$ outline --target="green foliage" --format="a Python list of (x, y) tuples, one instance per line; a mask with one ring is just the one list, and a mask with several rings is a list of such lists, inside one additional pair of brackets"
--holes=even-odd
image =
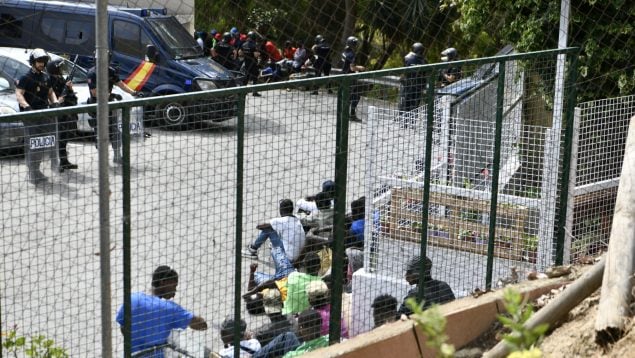
[(534, 313), (532, 305), (526, 302), (520, 293), (510, 288), (506, 288), (503, 294), (504, 305), (507, 312), (505, 315), (498, 315), (498, 319), (509, 332), (504, 335), (503, 339), (508, 345), (512, 352), (519, 351), (525, 351), (532, 350), (542, 339), (548, 328), (548, 324), (541, 324), (533, 328), (527, 328), (524, 325)]
[(440, 312), (437, 305), (433, 305), (428, 309), (424, 311), (423, 308), (423, 304), (419, 305), (413, 297), (405, 301), (407, 306), (414, 313), (410, 316), (426, 336), (426, 345), (437, 352), (437, 357), (452, 357), (455, 351), (454, 347), (446, 342), (448, 338), (445, 333), (446, 325), (446, 319)]
[(29, 337), (18, 335), (17, 330), (13, 329), (6, 333), (5, 337), (2, 342), (2, 350), (13, 357), (24, 356), (38, 358), (62, 358), (69, 357), (65, 349), (54, 346), (55, 342), (51, 339), (49, 339), (42, 335), (38, 335)]

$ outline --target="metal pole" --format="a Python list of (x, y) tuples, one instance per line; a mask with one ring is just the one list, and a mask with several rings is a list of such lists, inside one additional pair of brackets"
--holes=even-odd
[(131, 316), (131, 184), (130, 179), (131, 175), (130, 162), (130, 107), (124, 107), (122, 110), (122, 140), (123, 162), (122, 180), (123, 192), (123, 279), (123, 286), (124, 300), (123, 304), (124, 320), (123, 332), (124, 338), (124, 357), (130, 357), (132, 353), (131, 328), (132, 327)]
[(495, 135), (494, 144), (493, 167), (491, 191), (488, 246), (486, 277), (486, 290), (490, 290), (492, 286), (493, 267), (496, 230), (498, 192), (500, 167), (502, 128), (503, 123), (504, 101), (506, 74), (505, 70), (506, 62), (502, 61), (498, 63), (499, 71), (497, 89)]
[(341, 332), (341, 309), (343, 281), (345, 226), (346, 196), (347, 167), (348, 147), (348, 136), (350, 96), (350, 87), (352, 84), (349, 76), (346, 76), (340, 83), (338, 94), (336, 133), (335, 172), (334, 177), (336, 189), (334, 227), (333, 255), (332, 264), (332, 285), (331, 306), (329, 328), (329, 343), (334, 344), (339, 343)]
[[(238, 96), (237, 126), (236, 161), (236, 203), (235, 240), (236, 244), (235, 259), (235, 267), (234, 272), (241, 273), (242, 258), (241, 254), (242, 242), (243, 196), (244, 144), (245, 108), (245, 97), (246, 93), (243, 93)], [(239, 274), (236, 274), (234, 284), (234, 338), (233, 342), (234, 348), (234, 357), (240, 357), (240, 344), (241, 336), (240, 332), (241, 306), (241, 278)]]
[(109, 186), (108, 157), (108, 117), (109, 113), (108, 102), (108, 23), (107, 0), (97, 0), (96, 4), (95, 31), (96, 35), (97, 102), (98, 136), (99, 188), (100, 258), (101, 302), (101, 314), (102, 358), (112, 358), (111, 288), (110, 283), (111, 278), (110, 261), (110, 224), (109, 217), (110, 211), (109, 206), (110, 190)]

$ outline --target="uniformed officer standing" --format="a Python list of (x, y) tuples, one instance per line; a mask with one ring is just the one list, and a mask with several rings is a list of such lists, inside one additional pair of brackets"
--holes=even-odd
[[(59, 106), (58, 100), (52, 88), (49, 76), (43, 72), (50, 58), (44, 49), (37, 48), (32, 51), (29, 57), (30, 68), (29, 72), (20, 77), (16, 84), (16, 98), (19, 104), (21, 112), (33, 110), (39, 110), (49, 108), (54, 108)], [(55, 117), (24, 120), (25, 132), (25, 155), (29, 182), (36, 185), (47, 181), (47, 177), (40, 171), (40, 163), (47, 155), (51, 160), (51, 167), (55, 165), (54, 161), (56, 144), (56, 121)]]
[[(73, 114), (69, 115), (62, 115), (57, 117), (58, 133), (58, 148), (59, 164), (58, 168), (60, 172), (69, 169), (78, 169), (77, 165), (72, 163), (68, 160), (67, 145), (68, 141), (73, 138), (77, 128), (77, 115)], [(51, 84), (54, 92), (57, 97), (64, 97), (62, 104), (65, 107), (77, 105), (77, 98), (73, 90), (71, 79), (67, 80), (63, 76), (61, 68), (64, 63), (63, 58), (58, 58), (48, 62), (46, 67), (48, 75), (50, 76)]]
[[(330, 45), (326, 42), (323, 36), (318, 34), (315, 38), (315, 43), (312, 50), (316, 57), (314, 63), (314, 67), (316, 71), (316, 77), (320, 77), (322, 74), (329, 77), (332, 66), (330, 60), (331, 49)], [(318, 95), (318, 88), (311, 92), (312, 95)], [(327, 85), (328, 89), (328, 93), (332, 93), (331, 87)]]
[(234, 48), (230, 43), (232, 39), (231, 33), (225, 32), (222, 37), (221, 41), (216, 42), (216, 45), (212, 49), (212, 59), (220, 64), (229, 70), (236, 70), (236, 64), (234, 56)]
[[(240, 51), (240, 56), (243, 57), (243, 62), (242, 69), (247, 78), (246, 79), (245, 84), (246, 86), (251, 80), (253, 84), (257, 83), (259, 72), (258, 63), (258, 59), (259, 55), (258, 46), (256, 42), (258, 35), (253, 31), (249, 31), (247, 35), (247, 39), (242, 45)], [(253, 92), (253, 96), (262, 96), (257, 92)]]
[[(402, 75), (400, 79), (400, 95), (399, 110), (401, 115), (405, 115), (405, 112), (410, 112), (419, 106), (426, 83), (426, 77), (419, 71), (415, 72), (410, 72)], [(404, 67), (422, 65), (426, 63), (426, 62), (423, 56), (424, 46), (419, 42), (412, 44), (412, 51), (407, 54), (404, 58)]]
[[(121, 146), (120, 133), (117, 121), (117, 115), (113, 113), (109, 113), (109, 139), (114, 152), (113, 162), (119, 165), (123, 163), (121, 151)], [(109, 101), (116, 99), (121, 99), (119, 95), (111, 93), (114, 85), (115, 85), (124, 91), (134, 96), (138, 96), (138, 92), (132, 89), (119, 78), (118, 70), (111, 65), (108, 68), (108, 79)], [(87, 80), (90, 92), (90, 96), (88, 103), (97, 103), (97, 71), (95, 66), (88, 71)], [(110, 53), (109, 55), (109, 63), (110, 61)]]
[[(441, 73), (441, 82), (442, 87), (446, 86), (459, 80), (462, 78), (462, 70), (460, 66), (454, 65), (445, 69)], [(455, 48), (451, 47), (441, 52), (441, 60), (444, 62), (449, 62), (458, 60), (458, 52)]]
[[(343, 61), (342, 73), (345, 74), (360, 72), (366, 71), (364, 66), (356, 65), (356, 51), (359, 41), (357, 37), (353, 36), (349, 36), (346, 41), (346, 46), (342, 54), (342, 63)], [(350, 121), (362, 122), (356, 115), (356, 108), (359, 102), (361, 87), (356, 83), (352, 82), (350, 93)]]

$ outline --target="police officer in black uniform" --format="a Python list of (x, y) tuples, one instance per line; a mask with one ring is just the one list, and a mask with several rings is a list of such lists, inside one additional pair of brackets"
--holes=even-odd
[(212, 59), (220, 64), (229, 70), (236, 70), (236, 64), (234, 56), (234, 48), (230, 43), (232, 39), (231, 33), (225, 32), (222, 37), (221, 41), (216, 42), (216, 45), (212, 49)]
[[(30, 68), (29, 72), (20, 77), (16, 84), (16, 98), (19, 104), (21, 112), (26, 111), (59, 107), (58, 99), (53, 90), (49, 76), (43, 72), (51, 57), (43, 49), (37, 48), (32, 51), (29, 57)], [(47, 177), (40, 171), (40, 164), (45, 157), (50, 156), (52, 169), (55, 165), (55, 154), (57, 138), (56, 133), (56, 118), (43, 118), (24, 120), (25, 132), (25, 155), (29, 182), (36, 185), (47, 181)]]
[[(452, 65), (441, 72), (441, 86), (444, 87), (461, 79), (462, 77), (462, 71), (461, 67), (456, 65)], [(455, 48), (451, 47), (441, 52), (441, 60), (444, 62), (449, 62), (458, 60), (458, 52)]]
[[(62, 115), (57, 117), (58, 135), (58, 150), (59, 164), (58, 168), (60, 172), (70, 169), (78, 169), (77, 165), (72, 163), (68, 160), (67, 145), (68, 141), (74, 137), (77, 129), (77, 115), (73, 114), (69, 115)], [(65, 98), (61, 105), (65, 107), (77, 105), (77, 98), (73, 90), (72, 84), (71, 80), (65, 79), (62, 73), (62, 66), (65, 62), (61, 57), (48, 62), (46, 69), (51, 81), (52, 88), (56, 96)]]
[[(318, 34), (315, 38), (315, 43), (313, 47), (312, 46), (312, 51), (316, 58), (315, 59), (313, 64), (316, 71), (316, 77), (320, 77), (323, 73), (325, 76), (329, 76), (332, 66), (330, 61), (331, 49), (330, 45), (327, 43), (322, 35)], [(311, 92), (312, 95), (318, 95), (318, 88)], [(328, 89), (328, 93), (332, 93), (331, 87), (327, 85)]]
[[(259, 72), (258, 64), (259, 50), (258, 46), (256, 42), (258, 35), (253, 31), (249, 31), (247, 35), (247, 39), (242, 45), (240, 50), (240, 54), (243, 59), (243, 63), (241, 69), (246, 76), (245, 86), (252, 80), (253, 85), (257, 83)], [(253, 96), (262, 96), (257, 92), (253, 92)]]
[[(121, 146), (120, 133), (117, 121), (117, 115), (111, 112), (109, 115), (109, 139), (114, 152), (113, 162), (119, 166), (123, 163), (121, 151)], [(112, 90), (115, 85), (124, 91), (134, 96), (140, 95), (139, 93), (131, 88), (119, 78), (119, 71), (114, 67), (111, 64), (108, 69), (108, 79), (109, 101), (117, 100), (121, 100), (121, 96), (117, 94), (113, 94)], [(90, 92), (90, 97), (87, 103), (97, 103), (97, 71), (95, 66), (88, 71), (87, 80)], [(108, 53), (110, 63), (110, 52), (109, 55)]]
[[(345, 74), (360, 72), (365, 71), (365, 67), (356, 64), (356, 51), (359, 41), (357, 37), (353, 36), (349, 36), (346, 41), (346, 46), (341, 56), (342, 62), (343, 62), (342, 73)], [(360, 93), (361, 89), (359, 85), (355, 83), (352, 83), (350, 94), (350, 121), (362, 122), (356, 115), (356, 108), (359, 102), (361, 96)]]
[[(423, 91), (425, 90), (426, 80), (424, 74), (419, 71), (415, 72), (410, 72), (402, 75), (400, 79), (400, 98), (399, 107), (400, 115), (402, 116), (418, 107), (421, 100)], [(423, 43), (417, 42), (412, 45), (412, 51), (407, 54), (404, 58), (404, 67), (414, 66), (426, 64), (426, 62), (423, 56), (424, 48)]]

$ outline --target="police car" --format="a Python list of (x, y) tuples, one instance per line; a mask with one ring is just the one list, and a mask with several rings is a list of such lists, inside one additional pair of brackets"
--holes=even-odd
[[(3, 71), (13, 82), (29, 71), (30, 67), (29, 62), (29, 55), (32, 50), (28, 49), (0, 47), (0, 71)], [(67, 77), (75, 65), (75, 70), (73, 78), (73, 88), (78, 99), (78, 105), (85, 104), (91, 94), (87, 82), (87, 70), (75, 64), (68, 59), (64, 59), (64, 63), (61, 68), (62, 74)], [(143, 107), (140, 106), (136, 107), (132, 107), (130, 113), (130, 128), (131, 134), (135, 137), (143, 137), (144, 132), (143, 123)], [(88, 113), (82, 113), (78, 115), (77, 129), (79, 133), (94, 134), (95, 130), (90, 126), (89, 121), (91, 118)], [(120, 95), (123, 100), (132, 100), (134, 97), (115, 86), (112, 93)], [(11, 103), (15, 102), (14, 108), (18, 110), (17, 100), (15, 98), (15, 92), (13, 92), (13, 99)], [(61, 57), (51, 53), (48, 53), (52, 60)]]

